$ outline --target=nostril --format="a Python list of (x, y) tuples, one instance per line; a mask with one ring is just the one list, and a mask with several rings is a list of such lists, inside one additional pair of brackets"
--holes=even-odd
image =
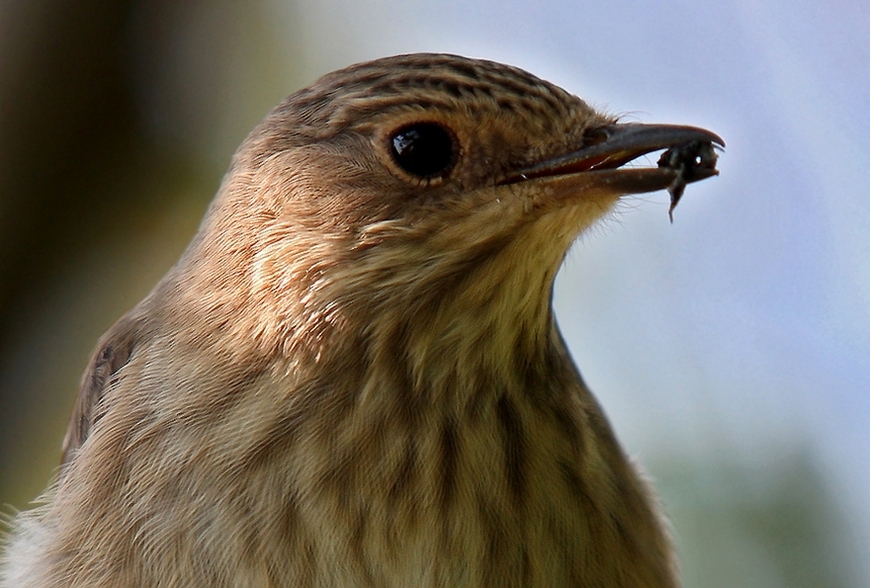
[(605, 128), (598, 127), (598, 128), (589, 129), (584, 134), (584, 146), (593, 146), (605, 142), (609, 138), (609, 134)]

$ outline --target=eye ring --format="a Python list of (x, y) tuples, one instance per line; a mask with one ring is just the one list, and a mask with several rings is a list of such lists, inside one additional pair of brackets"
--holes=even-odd
[(456, 162), (458, 154), (458, 142), (453, 132), (445, 126), (436, 122), (423, 121), (404, 125), (390, 134), (388, 148), (393, 162), (404, 172), (419, 181), (428, 182), (442, 180), (448, 176)]

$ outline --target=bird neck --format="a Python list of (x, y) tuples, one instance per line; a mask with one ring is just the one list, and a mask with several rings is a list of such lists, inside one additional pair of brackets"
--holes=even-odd
[(433, 220), (434, 214), (415, 222), (399, 219), (372, 224), (356, 234), (329, 236), (300, 227), (278, 230), (259, 247), (252, 264), (252, 294), (246, 298), (258, 314), (254, 333), (240, 335), (261, 344), (266, 354), (277, 353), (289, 362), (287, 370), (304, 380), (307, 371), (322, 377), (324, 363), (331, 362), (343, 373), (401, 373), (413, 390), (462, 395), (453, 384), (459, 382), (480, 388), (479, 382), (520, 382), (532, 366), (543, 364), (557, 346), (551, 306), (552, 283), (566, 251), (588, 215), (581, 206), (536, 216), (525, 214), (522, 200), (510, 202), (488, 201), (473, 215), (456, 215), (452, 222)]
[[(480, 391), (522, 387), (531, 369), (546, 364), (553, 353), (556, 334), (551, 307), (552, 284), (564, 249), (529, 244), (529, 239), (492, 240), (463, 256), (433, 256), (425, 262), (410, 256), (406, 263), (391, 263), (381, 271), (364, 270), (367, 276), (381, 276), (380, 283), (370, 284), (345, 299), (347, 324), (356, 337), (338, 336), (343, 341), (356, 340), (358, 345), (341, 353), (362, 354), (361, 362), (378, 375), (374, 380), (382, 382), (386, 372), (400, 373), (407, 380), (404, 386), (444, 406), (471, 402)], [(528, 254), (549, 250), (549, 260)], [(390, 255), (392, 261), (404, 259), (402, 255)], [(345, 276), (340, 283), (355, 283)]]

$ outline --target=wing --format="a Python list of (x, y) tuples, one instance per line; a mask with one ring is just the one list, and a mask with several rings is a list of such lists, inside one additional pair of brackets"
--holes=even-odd
[(91, 429), (99, 417), (96, 409), (103, 397), (104, 392), (119, 369), (129, 361), (136, 343), (138, 331), (137, 322), (124, 317), (102, 337), (86, 371), (83, 375), (78, 396), (76, 400), (63, 443), (63, 455), (61, 463), (62, 468), (71, 461), (77, 451), (86, 440)]

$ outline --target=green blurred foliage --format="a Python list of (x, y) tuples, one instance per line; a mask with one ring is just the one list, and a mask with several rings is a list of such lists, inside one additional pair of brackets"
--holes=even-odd
[(858, 585), (854, 560), (858, 553), (852, 548), (847, 520), (809, 451), (801, 450), (782, 451), (772, 448), (756, 457), (755, 465), (741, 464), (727, 457), (727, 451), (704, 457), (704, 461), (667, 459), (655, 460), (653, 464), (658, 487), (672, 521), (675, 537), (682, 560), (686, 587), (723, 588), (845, 588)]

